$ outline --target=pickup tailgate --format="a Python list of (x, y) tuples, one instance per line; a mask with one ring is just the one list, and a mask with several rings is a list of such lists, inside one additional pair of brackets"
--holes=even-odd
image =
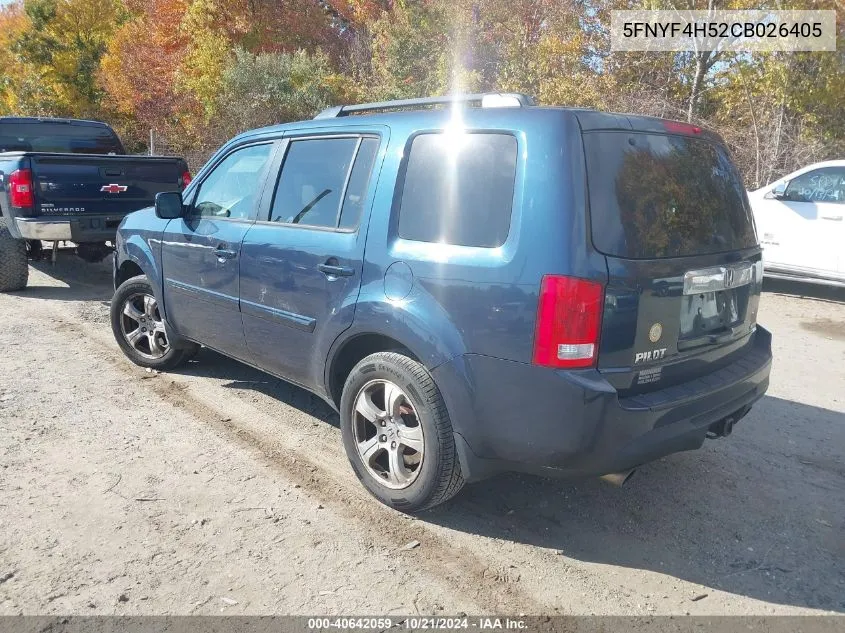
[(180, 191), (183, 187), (183, 178), (187, 171), (187, 166), (182, 158), (160, 157), (67, 154), (29, 154), (36, 196), (35, 215), (88, 215), (98, 214), (121, 215), (153, 204), (156, 194), (163, 191)]

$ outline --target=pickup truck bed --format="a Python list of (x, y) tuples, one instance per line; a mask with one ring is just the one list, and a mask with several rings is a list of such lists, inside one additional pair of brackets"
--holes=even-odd
[(99, 122), (64, 119), (42, 119), (18, 117), (0, 117), (0, 291), (21, 289), (26, 283), (26, 254), (38, 252), (40, 241), (71, 241), (77, 245), (77, 254), (88, 262), (100, 261), (112, 251), (106, 243), (114, 241), (118, 225), (128, 213), (153, 205), (158, 192), (181, 191), (191, 181), (188, 166), (182, 158), (127, 155), (118, 137), (108, 125)]

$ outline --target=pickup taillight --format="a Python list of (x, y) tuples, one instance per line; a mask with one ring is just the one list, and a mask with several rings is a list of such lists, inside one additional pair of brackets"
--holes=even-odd
[(181, 175), (182, 189), (187, 188), (187, 186), (191, 183), (192, 179), (192, 175), (191, 175), (190, 171), (186, 171)]
[(539, 299), (533, 355), (533, 364), (555, 368), (585, 368), (594, 366), (597, 359), (604, 298), (604, 288), (602, 284), (582, 279), (557, 275), (545, 275), (542, 280)]
[(20, 169), (11, 173), (8, 179), (10, 199), (10, 203), (12, 207), (24, 209), (31, 209), (34, 205), (33, 179), (31, 170), (27, 169)]

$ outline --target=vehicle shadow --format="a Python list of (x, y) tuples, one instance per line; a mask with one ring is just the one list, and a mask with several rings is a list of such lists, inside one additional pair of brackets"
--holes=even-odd
[[(845, 442), (845, 414), (768, 396), (739, 424), (730, 438), (708, 443), (700, 450), (671, 456), (644, 466), (622, 490), (596, 480), (564, 481), (510, 473), (466, 487), (453, 501), (420, 515), (421, 520), (468, 533), (547, 549), (565, 555), (551, 560), (564, 571), (566, 558), (649, 571), (701, 585), (700, 595), (714, 589), (771, 603), (845, 612), (845, 479), (845, 464), (840, 451)], [(181, 373), (226, 380), (225, 387), (257, 391), (337, 427), (338, 415), (320, 399), (295, 386), (206, 349)], [(532, 569), (520, 569), (522, 576), (530, 576)]]
[(448, 505), (431, 511), (422, 518), (449, 528), (523, 544), (547, 548), (579, 561), (653, 571), (710, 588), (773, 603), (845, 612), (845, 466), (840, 449), (845, 443), (845, 414), (766, 396), (727, 439), (708, 443), (699, 451), (674, 455), (641, 467), (625, 488), (615, 488), (597, 480), (570, 482), (509, 474), (468, 487)]
[(240, 390), (248, 389), (260, 393), (301, 411), (333, 426), (339, 428), (339, 416), (325, 401), (302, 388), (206, 348), (202, 348), (195, 361), (170, 372), (186, 375), (224, 380), (223, 387)]
[(818, 301), (845, 304), (845, 288), (788, 280), (765, 278), (764, 276), (763, 292)]
[[(89, 264), (78, 258), (71, 250), (61, 249), (55, 264), (48, 260), (30, 261), (30, 266), (36, 273), (31, 272), (29, 284), (25, 289), (9, 293), (16, 296), (64, 301), (110, 301), (113, 294), (111, 270), (111, 256), (96, 264)], [(50, 278), (45, 284), (42, 276)]]

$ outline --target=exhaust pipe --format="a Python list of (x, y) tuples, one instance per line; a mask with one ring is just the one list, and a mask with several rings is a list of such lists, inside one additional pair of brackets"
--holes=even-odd
[(600, 477), (600, 479), (616, 487), (623, 487), (628, 482), (637, 469), (630, 469), (630, 470), (614, 473), (606, 474)]
[(733, 427), (736, 421), (735, 417), (729, 416), (712, 425), (708, 430), (706, 436), (709, 439), (714, 439), (727, 437), (732, 433)]

